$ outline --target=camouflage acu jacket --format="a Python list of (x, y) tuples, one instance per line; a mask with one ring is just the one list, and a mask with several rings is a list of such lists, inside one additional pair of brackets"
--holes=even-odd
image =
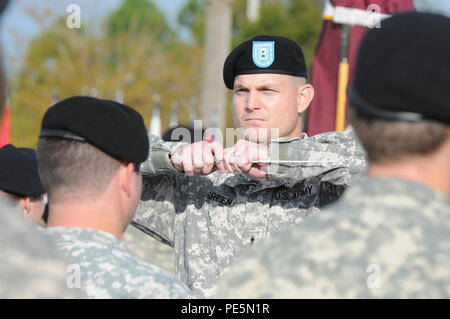
[[(75, 268), (79, 266), (80, 274), (79, 281), (81, 290), (90, 298), (189, 298), (191, 294), (184, 284), (160, 268), (145, 262), (130, 254), (124, 243), (109, 233), (91, 229), (72, 227), (50, 227), (42, 230), (68, 257), (74, 275), (76, 275)], [(73, 280), (73, 285), (78, 281)]]
[(81, 292), (69, 289), (66, 284), (67, 274), (67, 262), (58, 249), (49, 242), (46, 237), (37, 231), (31, 223), (22, 216), (21, 212), (18, 211), (9, 203), (0, 198), (0, 298), (14, 299), (19, 298), (82, 298)]
[(218, 297), (227, 298), (450, 298), (450, 202), (439, 193), (420, 183), (395, 178), (370, 178), (348, 189), (341, 200), (323, 211), (321, 215), (310, 217), (307, 221), (265, 241), (236, 264), (235, 268), (224, 276), (218, 292)]
[[(168, 156), (180, 144), (166, 143), (151, 135), (151, 149), (149, 159), (140, 167), (144, 177), (144, 185), (141, 200), (133, 224), (148, 234), (174, 247), (176, 254), (175, 270), (181, 279), (199, 296), (211, 297), (214, 293), (216, 281), (231, 265), (235, 257), (241, 253), (243, 247), (252, 245), (260, 239), (278, 232), (288, 225), (300, 223), (305, 217), (338, 198), (349, 183), (365, 173), (365, 162), (363, 150), (355, 140), (351, 132), (322, 134), (311, 138), (274, 140), (270, 145), (270, 159), (274, 156), (273, 150), (277, 149), (276, 159), (286, 160), (313, 161), (287, 165), (269, 164), (267, 179), (255, 179), (243, 174), (221, 174), (217, 172), (207, 176), (196, 176), (188, 177), (174, 169), (170, 163)], [(325, 159), (329, 162), (316, 162)]]

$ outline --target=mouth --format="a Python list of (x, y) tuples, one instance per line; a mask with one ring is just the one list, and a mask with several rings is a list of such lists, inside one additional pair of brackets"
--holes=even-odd
[(246, 122), (261, 122), (265, 121), (264, 119), (256, 118), (247, 118), (243, 120)]
[(267, 121), (259, 118), (246, 118), (243, 123), (243, 127), (250, 128), (254, 127), (255, 128), (263, 128), (267, 126)]

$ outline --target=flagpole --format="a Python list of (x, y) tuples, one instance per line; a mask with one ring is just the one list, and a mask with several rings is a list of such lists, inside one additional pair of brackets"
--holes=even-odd
[(340, 62), (339, 66), (338, 75), (338, 80), (337, 97), (336, 110), (335, 131), (345, 131), (346, 106), (346, 91), (349, 77), (349, 73), (350, 65), (348, 61), (349, 40), (350, 28), (349, 24), (343, 24), (342, 27), (341, 52)]

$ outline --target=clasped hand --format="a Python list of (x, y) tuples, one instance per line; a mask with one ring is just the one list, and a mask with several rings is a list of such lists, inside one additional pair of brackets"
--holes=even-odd
[(265, 178), (267, 174), (266, 171), (266, 163), (258, 163), (258, 161), (264, 161), (268, 159), (268, 145), (255, 143), (245, 140), (239, 140), (236, 144), (228, 148), (224, 148), (220, 143), (203, 141), (187, 145), (179, 148), (171, 155), (170, 160), (175, 169), (189, 176), (196, 175), (208, 175), (218, 170), (222, 173), (243, 173), (255, 178)]

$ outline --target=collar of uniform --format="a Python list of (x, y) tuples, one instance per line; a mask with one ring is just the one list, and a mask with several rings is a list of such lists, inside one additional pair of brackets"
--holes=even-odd
[(301, 133), (301, 137), (282, 137), (274, 138), (270, 140), (270, 143), (282, 143), (291, 142), (295, 140), (303, 139), (308, 137), (308, 136), (305, 132)]
[(129, 251), (128, 250), (125, 243), (114, 236), (110, 233), (94, 229), (85, 228), (77, 227), (49, 227), (41, 229), (43, 233), (48, 234), (56, 244), (61, 244), (78, 242), (95, 243), (99, 243), (121, 249), (125, 251)]
[(301, 138), (299, 137), (284, 137), (273, 139), (271, 139), (268, 150), (269, 154), (269, 160), (274, 162), (269, 164), (268, 167), (273, 166), (277, 167), (281, 164), (275, 162), (281, 160), (290, 160), (289, 152), (291, 143), (297, 142), (307, 137), (305, 133), (303, 133)]
[(450, 200), (445, 197), (442, 193), (420, 182), (403, 178), (391, 177), (366, 177), (349, 188), (344, 194), (344, 198), (348, 198), (350, 200), (353, 198), (360, 198), (362, 194), (368, 194), (372, 198), (385, 195), (386, 194), (393, 195), (398, 194), (403, 196), (405, 195), (427, 205), (433, 202), (441, 202), (450, 205)]

